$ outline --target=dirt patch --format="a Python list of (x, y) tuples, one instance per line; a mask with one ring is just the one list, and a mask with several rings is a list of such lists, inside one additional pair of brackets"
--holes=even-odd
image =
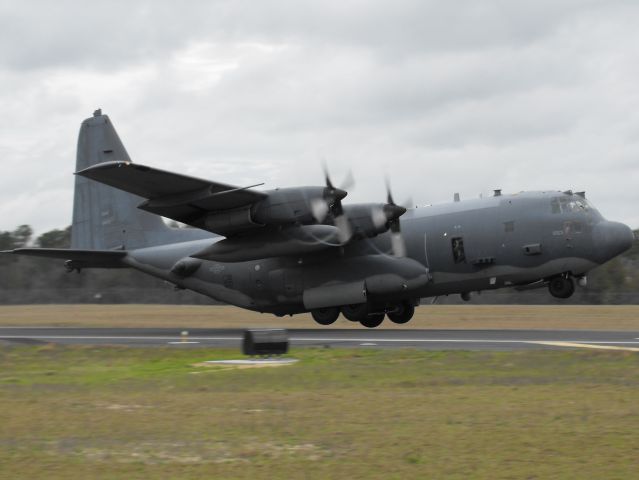
[[(318, 327), (309, 314), (281, 318), (268, 314), (261, 314), (227, 306), (123, 305), (30, 305), (26, 306), (0, 306), (0, 326), (150, 327), (162, 327), (186, 330), (194, 328), (362, 328), (357, 324), (341, 318), (331, 327)], [(495, 305), (466, 305), (425, 305), (418, 308), (412, 321), (406, 325), (396, 325), (387, 321), (379, 328), (390, 329), (582, 329), (595, 330), (639, 330), (639, 306), (631, 305), (598, 306), (589, 305), (547, 306)]]

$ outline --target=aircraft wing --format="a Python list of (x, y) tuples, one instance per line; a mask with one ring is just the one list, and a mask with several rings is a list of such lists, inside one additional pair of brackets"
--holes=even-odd
[(201, 217), (209, 212), (241, 209), (267, 197), (265, 193), (248, 189), (252, 187), (238, 187), (170, 172), (126, 161), (113, 161), (99, 164), (80, 171), (76, 174), (142, 197), (146, 199), (138, 208), (190, 225), (202, 228)]

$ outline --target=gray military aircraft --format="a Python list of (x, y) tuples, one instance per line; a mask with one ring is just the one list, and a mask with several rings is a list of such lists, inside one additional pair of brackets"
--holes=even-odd
[[(186, 176), (132, 163), (109, 118), (99, 110), (81, 124), (78, 143), (71, 249), (20, 248), (8, 253), (65, 259), (68, 271), (90, 268), (133, 268), (171, 283), (180, 289), (189, 289), (241, 308), (283, 316), (310, 311), (317, 324), (331, 325), (340, 314), (368, 328), (378, 327), (386, 317), (398, 324), (409, 322), (420, 299), (458, 293), (467, 301), (471, 292), (510, 287), (525, 289), (547, 286), (552, 296), (564, 299), (572, 296), (576, 283), (585, 284), (587, 272), (630, 248), (635, 238), (629, 226), (605, 220), (581, 192), (542, 191), (503, 195), (497, 189), (491, 197), (460, 201), (457, 194), (450, 204), (407, 209), (396, 204), (388, 188), (386, 202), (344, 205), (345, 189), (336, 188), (326, 174), (325, 185), (259, 191)], [(163, 216), (195, 228), (173, 228), (166, 225)]]

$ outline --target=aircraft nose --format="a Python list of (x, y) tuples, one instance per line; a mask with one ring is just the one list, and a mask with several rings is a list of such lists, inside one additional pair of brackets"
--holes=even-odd
[(594, 232), (594, 239), (595, 247), (603, 261), (609, 260), (631, 248), (635, 239), (633, 231), (625, 224), (618, 222), (604, 221), (595, 226)]

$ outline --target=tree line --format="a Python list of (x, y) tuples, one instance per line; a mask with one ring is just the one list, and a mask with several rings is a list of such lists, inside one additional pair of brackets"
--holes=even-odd
[[(86, 269), (80, 273), (67, 271), (62, 260), (16, 255), (0, 255), (0, 304), (65, 303), (146, 303), (211, 304), (216, 302), (209, 298), (194, 292), (182, 290), (176, 291), (170, 284), (132, 269)], [(33, 238), (33, 229), (27, 225), (21, 225), (13, 231), (0, 231), (0, 250), (9, 250), (25, 247), (54, 248), (70, 248), (71, 227), (51, 230)]]
[[(131, 269), (84, 269), (80, 274), (67, 272), (61, 260), (12, 255), (0, 255), (0, 304), (57, 303), (159, 303), (182, 304), (212, 304), (216, 301), (196, 293), (182, 290), (176, 291), (167, 283)], [(591, 272), (588, 276), (588, 285), (584, 288), (578, 288), (576, 294), (567, 301), (556, 300), (544, 289), (523, 292), (507, 289), (484, 293), (473, 296), (473, 303), (524, 304), (545, 304), (562, 303), (585, 304), (639, 304), (639, 246), (636, 241), (631, 250)], [(22, 224), (12, 231), (0, 231), (0, 250), (10, 250), (24, 247), (57, 248), (70, 248), (71, 227), (51, 230), (34, 238), (32, 227)], [(461, 303), (458, 295), (439, 299), (440, 303)]]

